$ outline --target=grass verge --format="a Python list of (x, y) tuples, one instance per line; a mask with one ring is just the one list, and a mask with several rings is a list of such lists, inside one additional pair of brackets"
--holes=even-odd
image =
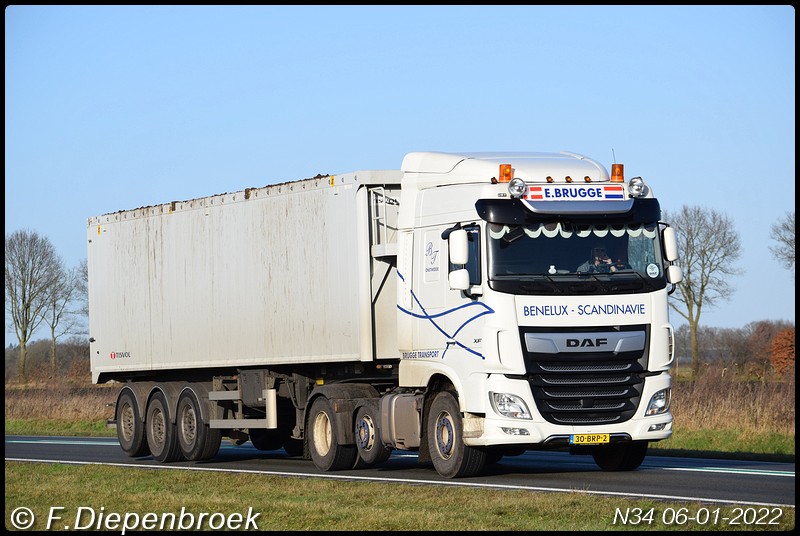
[[(36, 518), (32, 530), (94, 529), (124, 531), (126, 515), (129, 529), (175, 529), (182, 518), (184, 528), (203, 529), (225, 528), (294, 531), (397, 531), (401, 530), (494, 531), (720, 530), (793, 530), (795, 522), (794, 508), (763, 508), (764, 523), (733, 526), (713, 519), (733, 516), (736, 507), (591, 496), (579, 492), (559, 493), (337, 481), (258, 475), (182, 471), (139, 469), (134, 476), (130, 468), (6, 462), (5, 467), (6, 512), (7, 528), (14, 528), (8, 521), (19, 507), (29, 508)], [(710, 517), (705, 523), (675, 521), (681, 513), (694, 515), (705, 511)], [(47, 525), (51, 512), (61, 518)], [(58, 505), (75, 505), (52, 511)], [(245, 527), (247, 517), (254, 521)], [(154, 525), (141, 525), (145, 519)]]

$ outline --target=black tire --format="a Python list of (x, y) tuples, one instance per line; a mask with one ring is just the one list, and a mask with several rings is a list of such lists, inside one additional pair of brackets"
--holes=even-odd
[(282, 445), (286, 453), (290, 457), (300, 457), (304, 455), (304, 444), (303, 440), (299, 439), (294, 439), (290, 437), (284, 437)]
[(212, 429), (206, 424), (202, 420), (199, 402), (193, 392), (187, 390), (182, 393), (178, 402), (176, 420), (176, 425), (179, 447), (182, 454), (189, 461), (207, 460), (213, 458), (219, 450), (221, 442), (221, 429)]
[(356, 413), (355, 426), (355, 437), (359, 460), (356, 463), (356, 467), (369, 467), (385, 462), (391, 455), (392, 449), (383, 444), (377, 424), (378, 420), (377, 410), (366, 406), (361, 406)]
[(125, 388), (120, 395), (116, 407), (116, 415), (115, 415), (118, 439), (121, 447), (124, 453), (131, 457), (140, 457), (150, 454), (149, 447), (147, 443), (144, 423), (141, 418), (135, 398), (131, 390)]
[(435, 395), (429, 408), (427, 429), (430, 457), (436, 471), (441, 475), (448, 478), (467, 477), (479, 474), (482, 470), (486, 461), (486, 451), (465, 445), (463, 439), (462, 417), (455, 393), (448, 391), (443, 391)]
[(505, 455), (501, 451), (497, 450), (486, 450), (486, 455), (485, 466), (493, 465), (499, 463)]
[(595, 447), (592, 451), (592, 455), (596, 464), (604, 471), (630, 471), (639, 467), (646, 456), (648, 447), (648, 442), (634, 442), (614, 444)]
[(335, 416), (330, 404), (326, 398), (318, 397), (311, 406), (311, 411), (308, 418), (308, 447), (313, 461), (316, 467), (324, 471), (333, 471), (353, 468), (357, 459), (358, 453), (355, 445), (340, 445), (337, 440), (337, 434)]
[(153, 395), (148, 404), (147, 410), (146, 427), (147, 442), (151, 453), (157, 461), (165, 463), (177, 461), (183, 458), (178, 440), (176, 426), (170, 422), (166, 400), (162, 392), (158, 391)]
[(295, 439), (291, 437), (296, 426), (297, 412), (292, 402), (285, 398), (278, 398), (278, 434), (283, 448), (289, 457), (300, 457), (304, 455), (304, 441), (301, 439)]
[(284, 398), (279, 398), (277, 403), (278, 405), (277, 416), (278, 427), (274, 429), (260, 428), (250, 428), (248, 431), (250, 441), (256, 449), (263, 451), (275, 451), (283, 448), (289, 457), (303, 456), (303, 440), (299, 439), (294, 439), (291, 437), (294, 429), (296, 416), (295, 409), (291, 402)]
[(279, 450), (282, 446), (281, 438), (277, 429), (259, 429), (253, 428), (249, 430), (250, 439), (252, 443), (258, 450), (269, 451)]

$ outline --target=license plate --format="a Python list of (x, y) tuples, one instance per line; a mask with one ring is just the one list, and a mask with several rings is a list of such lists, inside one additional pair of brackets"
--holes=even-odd
[(570, 436), (570, 444), (579, 445), (586, 445), (603, 444), (610, 443), (609, 434), (574, 434)]

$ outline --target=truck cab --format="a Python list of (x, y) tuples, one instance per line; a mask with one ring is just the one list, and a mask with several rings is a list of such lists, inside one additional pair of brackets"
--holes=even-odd
[[(489, 452), (521, 452), (530, 448), (569, 447), (576, 453), (592, 453), (602, 468), (633, 469), (643, 460), (648, 442), (671, 437), (672, 416), (669, 410), (673, 336), (668, 316), (667, 295), (680, 278), (673, 230), (661, 221), (660, 205), (647, 184), (638, 177), (625, 184), (621, 166), (615, 166), (613, 177), (596, 161), (571, 153), (440, 154), (414, 153), (406, 155), (398, 227), (398, 339), (401, 352), (400, 386), (410, 389), (448, 384), (463, 418), (461, 423), (441, 422), (426, 439), (442, 443), (430, 450), (435, 464), (459, 454), (450, 445), (451, 429), (460, 430), (465, 449)], [(602, 254), (602, 262), (595, 264), (595, 254)]]

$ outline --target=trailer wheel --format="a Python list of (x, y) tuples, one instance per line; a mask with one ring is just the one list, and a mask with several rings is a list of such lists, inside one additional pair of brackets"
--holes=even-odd
[(134, 395), (129, 389), (125, 389), (120, 395), (116, 408), (117, 435), (121, 447), (124, 453), (131, 457), (139, 457), (149, 455), (149, 447), (146, 440), (145, 434), (144, 423), (140, 417), (138, 407)]
[(643, 441), (600, 446), (593, 448), (592, 455), (596, 464), (604, 471), (630, 471), (639, 467), (643, 461), (646, 455), (648, 447), (648, 442)]
[(392, 449), (384, 445), (380, 438), (379, 432), (377, 426), (377, 415), (374, 409), (363, 405), (356, 413), (355, 431), (356, 445), (358, 452), (359, 459), (356, 463), (356, 467), (369, 467), (386, 461), (391, 455)]
[(311, 457), (315, 465), (323, 471), (332, 471), (352, 468), (357, 460), (358, 453), (354, 445), (341, 445), (337, 442), (336, 423), (334, 413), (328, 400), (323, 397), (318, 397), (312, 405), (309, 420), (309, 428), (310, 436), (308, 440)]
[(428, 415), (429, 452), (434, 467), (440, 475), (449, 478), (473, 476), (481, 472), (485, 464), (486, 458), (486, 452), (482, 450), (468, 446), (463, 443), (463, 432), (460, 408), (455, 394), (450, 391), (442, 391), (433, 398)]
[(211, 428), (202, 422), (199, 402), (193, 392), (186, 390), (179, 398), (177, 409), (177, 434), (180, 451), (187, 460), (194, 461), (212, 459), (217, 453), (221, 443), (221, 430)]
[(177, 461), (182, 458), (175, 425), (170, 422), (164, 395), (160, 391), (155, 393), (148, 404), (146, 426), (147, 441), (152, 455), (158, 462), (170, 462)]

